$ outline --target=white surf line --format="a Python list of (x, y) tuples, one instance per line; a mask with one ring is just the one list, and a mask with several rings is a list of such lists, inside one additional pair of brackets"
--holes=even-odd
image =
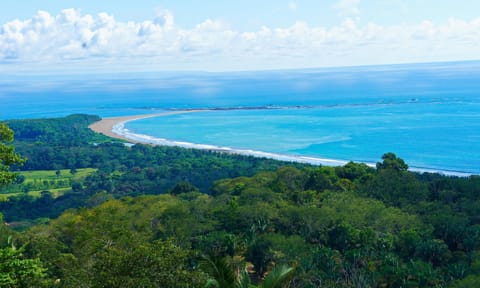
[[(162, 114), (147, 115), (130, 119), (116, 123), (112, 128), (112, 133), (116, 134), (124, 138), (130, 139), (137, 142), (154, 145), (171, 146), (193, 149), (209, 150), (219, 152), (264, 158), (288, 162), (305, 163), (305, 164), (329, 166), (343, 166), (350, 162), (346, 160), (313, 157), (309, 156), (291, 155), (268, 152), (246, 149), (238, 149), (207, 144), (201, 144), (181, 141), (177, 141), (163, 138), (158, 138), (147, 135), (134, 133), (124, 127), (126, 123), (142, 119), (165, 116), (174, 114)], [(472, 175), (472, 173), (426, 168), (410, 167), (409, 171), (421, 173), (436, 173), (448, 176), (468, 177)], [(376, 163), (364, 162), (358, 162), (363, 163), (370, 167), (376, 167)], [(215, 111), (213, 110), (202, 110), (194, 112), (209, 111)], [(176, 114), (185, 113), (180, 111), (179, 110)]]

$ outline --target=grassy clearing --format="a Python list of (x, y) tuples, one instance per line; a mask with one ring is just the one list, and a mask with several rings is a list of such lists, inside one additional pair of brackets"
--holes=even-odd
[(70, 190), (73, 182), (81, 181), (86, 178), (89, 174), (94, 173), (97, 169), (89, 168), (82, 169), (78, 169), (72, 174), (69, 169), (55, 170), (47, 170), (25, 171), (18, 174), (25, 178), (21, 184), (12, 184), (5, 187), (0, 190), (0, 201), (4, 201), (13, 196), (25, 193), (34, 197), (40, 197), (42, 191), (50, 191), (53, 195), (53, 197), (57, 197), (63, 195), (66, 191)]
[[(90, 174), (97, 170), (93, 168), (86, 168), (82, 169), (77, 169), (73, 175), (69, 169), (55, 170), (42, 170), (30, 171), (20, 172), (19, 174), (25, 177), (24, 183), (33, 182), (40, 180), (63, 180), (67, 179), (74, 180), (81, 180)], [(57, 175), (57, 171), (60, 171), (59, 175)]]
[[(60, 196), (72, 189), (69, 187), (65, 187), (67, 188), (59, 188), (51, 189), (47, 190), (51, 193), (52, 193), (52, 197), (55, 198)], [(40, 197), (42, 192), (46, 190), (39, 190), (37, 191), (31, 191), (27, 193), (29, 196), (36, 197)]]

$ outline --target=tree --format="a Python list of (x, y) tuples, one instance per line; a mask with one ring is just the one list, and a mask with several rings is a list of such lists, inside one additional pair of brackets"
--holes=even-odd
[[(170, 287), (174, 288), (193, 287), (201, 287), (206, 281), (204, 274), (197, 270), (190, 269), (188, 262), (191, 256), (189, 251), (176, 246), (172, 241), (156, 241), (152, 243), (131, 243), (130, 248), (110, 246), (106, 248), (100, 249), (90, 259), (94, 266), (86, 273), (87, 277), (86, 282), (90, 280), (91, 287), (123, 287), (127, 288), (132, 287)], [(69, 287), (78, 287), (78, 283), (72, 282), (68, 283)]]
[(274, 258), (274, 256), (270, 248), (271, 244), (270, 240), (264, 237), (260, 237), (255, 240), (248, 248), (246, 258), (249, 261), (254, 265), (255, 273), (258, 278), (260, 278), (267, 272), (267, 268)]
[(378, 162), (377, 162), (376, 166), (378, 170), (385, 169), (392, 169), (400, 172), (402, 171), (406, 171), (408, 170), (408, 166), (404, 161), (403, 159), (397, 157), (394, 153), (390, 152), (385, 154), (382, 157), (383, 161), (382, 163)]
[(288, 267), (283, 265), (275, 267), (263, 280), (259, 285), (252, 285), (249, 274), (244, 264), (235, 265), (228, 262), (226, 258), (211, 256), (203, 256), (203, 260), (200, 267), (212, 277), (208, 281), (205, 287), (212, 288), (281, 288), (288, 287), (294, 276), (296, 269), (292, 267)]
[(178, 195), (183, 193), (194, 192), (199, 192), (199, 189), (193, 185), (186, 181), (184, 181), (177, 183), (170, 191), (170, 193), (173, 195)]
[(39, 259), (28, 259), (23, 256), (23, 249), (16, 249), (14, 246), (0, 249), (0, 287), (42, 287), (46, 285), (45, 273), (46, 269), (42, 267), (42, 264)]
[(16, 164), (20, 165), (24, 163), (25, 159), (24, 159), (19, 155), (15, 152), (15, 148), (11, 145), (6, 144), (13, 141), (14, 137), (14, 133), (6, 124), (0, 123), (0, 186), (6, 185), (14, 181), (16, 177), (15, 173), (10, 172), (10, 166)]

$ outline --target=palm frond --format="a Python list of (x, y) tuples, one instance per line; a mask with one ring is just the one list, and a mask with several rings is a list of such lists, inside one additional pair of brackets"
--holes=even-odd
[[(236, 288), (237, 279), (235, 273), (232, 268), (227, 262), (226, 259), (220, 257), (203, 255), (200, 264), (200, 266), (204, 272), (214, 279), (208, 281), (207, 285), (218, 285), (218, 287), (225, 288)], [(209, 286), (214, 287), (216, 286)]]
[(295, 272), (295, 268), (289, 267), (282, 265), (283, 266), (278, 266), (273, 269), (264, 280), (261, 286), (259, 287), (266, 288), (282, 288), (287, 287), (287, 286), (290, 282), (294, 276)]
[(239, 274), (238, 276), (237, 283), (237, 288), (247, 288), (251, 287), (251, 283), (249, 275), (246, 269), (244, 267)]

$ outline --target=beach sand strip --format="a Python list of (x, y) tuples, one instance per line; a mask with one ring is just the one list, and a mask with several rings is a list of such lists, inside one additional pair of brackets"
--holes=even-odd
[(89, 126), (90, 129), (96, 132), (110, 137), (127, 141), (131, 143), (142, 143), (142, 142), (131, 139), (115, 133), (113, 131), (114, 126), (118, 124), (125, 123), (131, 121), (149, 118), (180, 114), (199, 112), (199, 110), (184, 110), (180, 111), (174, 111), (166, 112), (151, 114), (144, 114), (127, 116), (104, 118), (99, 121), (94, 123)]

